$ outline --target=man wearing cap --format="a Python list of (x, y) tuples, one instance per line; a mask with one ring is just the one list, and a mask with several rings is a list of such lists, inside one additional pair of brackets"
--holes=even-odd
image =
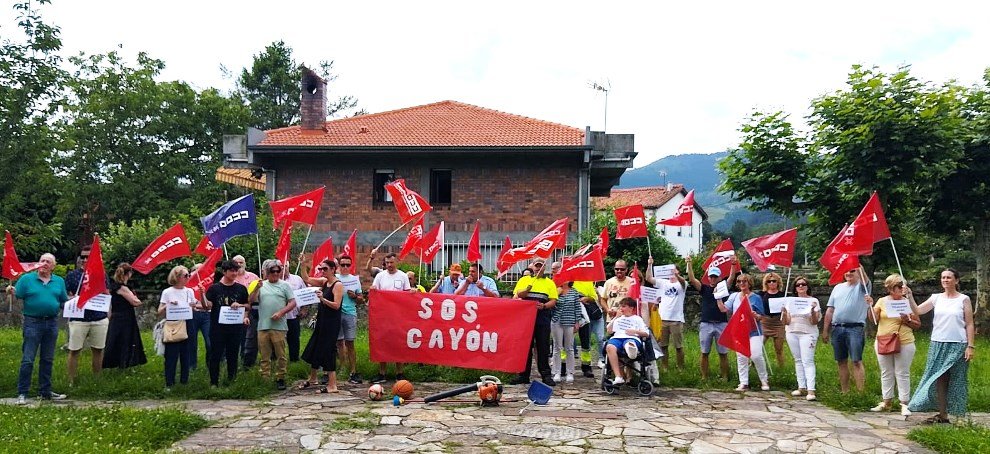
[(249, 302), (257, 304), (259, 316), (257, 337), (261, 356), (260, 363), (260, 371), (262, 378), (267, 381), (270, 377), (271, 371), (271, 358), (274, 354), (276, 360), (276, 383), (278, 390), (286, 390), (285, 375), (287, 370), (286, 347), (286, 334), (288, 327), (285, 316), (296, 307), (294, 293), (289, 284), (282, 280), (283, 267), (279, 260), (271, 259), (265, 261), (262, 268), (266, 279), (259, 281), (249, 296)]
[(532, 343), (530, 347), (525, 369), (509, 384), (526, 384), (530, 382), (530, 376), (533, 358), (533, 350), (535, 346), (537, 367), (544, 383), (550, 386), (555, 386), (549, 363), (551, 325), (553, 310), (558, 297), (557, 287), (555, 283), (544, 274), (545, 262), (542, 258), (533, 262), (534, 275), (530, 276), (523, 276), (517, 283), (514, 290), (514, 298), (532, 301), (537, 305), (537, 314), (535, 320)]
[[(714, 295), (715, 286), (722, 280), (721, 271), (716, 267), (711, 267), (707, 270), (708, 284), (703, 284), (695, 278), (693, 270), (691, 256), (685, 257), (689, 282), (701, 294), (701, 322), (699, 328), (701, 359), (700, 363), (702, 379), (708, 379), (709, 373), (709, 354), (714, 343), (719, 356), (720, 374), (725, 381), (729, 379), (728, 349), (717, 342), (727, 324), (727, 315), (728, 310), (723, 303), (724, 298), (716, 299)], [(735, 278), (735, 264), (733, 264), (726, 282), (727, 288), (732, 288)]]
[(454, 293), (458, 295), (498, 297), (500, 296), (496, 283), (491, 277), (483, 275), (481, 265), (477, 263), (472, 263), (469, 268), (469, 274), (467, 278), (463, 279), (461, 284)]
[(454, 294), (461, 284), (463, 280), (462, 277), (462, 268), (459, 263), (455, 263), (450, 266), (448, 275), (439, 280), (433, 287), (429, 293)]
[(18, 279), (15, 286), (8, 286), (6, 290), (8, 294), (13, 294), (23, 301), (23, 314), (22, 333), (23, 337), (22, 354), (17, 383), (18, 396), (16, 404), (21, 405), (25, 404), (30, 387), (35, 358), (40, 353), (40, 361), (38, 370), (39, 390), (42, 399), (51, 400), (62, 400), (67, 396), (51, 391), (51, 379), (55, 348), (58, 332), (57, 318), (61, 307), (68, 299), (64, 279), (52, 273), (56, 263), (54, 255), (46, 253), (39, 258), (40, 266), (36, 271), (24, 274)]

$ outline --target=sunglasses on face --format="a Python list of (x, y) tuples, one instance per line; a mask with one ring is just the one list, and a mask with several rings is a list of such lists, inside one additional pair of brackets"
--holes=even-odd
[(181, 274), (180, 277), (185, 278), (191, 277), (189, 273), (183, 273), (185, 274)]
[(801, 282), (795, 284), (795, 287), (807, 287), (808, 285), (807, 283)]
[(542, 263), (535, 263), (534, 265), (533, 263), (533, 267), (537, 268), (541, 268), (545, 265)]
[(343, 267), (347, 267), (351, 266), (351, 263), (340, 263), (340, 266)]
[(614, 271), (626, 271), (626, 268), (614, 268)]
[(768, 285), (770, 283), (778, 283), (779, 281), (775, 279), (771, 279), (767, 281)]
[(325, 266), (321, 266), (317, 268), (320, 271), (325, 271), (329, 269), (329, 268)]
[(284, 270), (281, 268), (273, 268), (268, 271), (270, 272), (276, 273), (280, 273)]

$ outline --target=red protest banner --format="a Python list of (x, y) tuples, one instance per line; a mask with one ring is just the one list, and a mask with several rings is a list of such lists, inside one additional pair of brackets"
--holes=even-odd
[(531, 301), (470, 296), (383, 291), (372, 289), (368, 299), (370, 359), (374, 362), (419, 363), (508, 372), (524, 371), (532, 339), (537, 306)]
[(742, 242), (742, 245), (750, 255), (754, 263), (760, 270), (765, 272), (770, 265), (777, 265), (787, 267), (791, 267), (793, 263), (793, 258), (796, 241), (797, 229), (793, 228), (776, 233), (755, 238)]
[(273, 215), (273, 227), (277, 229), (285, 222), (296, 222), (311, 225), (315, 224), (319, 213), (324, 196), (325, 186), (312, 191), (269, 202)]
[(192, 255), (189, 246), (183, 227), (181, 223), (177, 223), (162, 234), (150, 243), (132, 263), (132, 268), (137, 271), (143, 274), (148, 274), (157, 266), (175, 258), (186, 257)]
[(686, 196), (684, 200), (672, 217), (670, 218), (659, 221), (658, 224), (670, 226), (676, 226), (689, 227), (693, 225), (694, 200), (694, 190), (692, 189)]
[(419, 194), (407, 188), (403, 179), (397, 179), (385, 185), (385, 188), (390, 195), (403, 223), (408, 222), (418, 216), (421, 216), (432, 209), (428, 202)]
[(480, 250), (480, 222), (476, 221), (474, 229), (468, 245), (467, 254), (467, 259), (469, 263), (478, 263), (482, 258)]
[(648, 233), (643, 206), (639, 204), (614, 209), (614, 215), (617, 225), (616, 239), (625, 239), (647, 237)]

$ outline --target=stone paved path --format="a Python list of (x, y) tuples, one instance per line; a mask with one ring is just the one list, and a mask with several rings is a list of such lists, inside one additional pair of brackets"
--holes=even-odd
[[(365, 386), (342, 390), (339, 394), (317, 395), (310, 392), (291, 390), (265, 401), (186, 401), (179, 404), (214, 421), (213, 425), (172, 446), (174, 452), (259, 451), (282, 452), (378, 452), (382, 451), (496, 453), (560, 452), (565, 453), (665, 452), (732, 453), (767, 452), (872, 453), (929, 452), (904, 436), (923, 419), (920, 415), (906, 419), (898, 414), (846, 414), (779, 392), (751, 392), (743, 395), (730, 392), (683, 389), (663, 389), (650, 398), (637, 397), (630, 388), (613, 397), (591, 387), (590, 381), (557, 388), (548, 405), (530, 408), (520, 416), (518, 411), (526, 406), (525, 386), (507, 386), (501, 407), (481, 408), (466, 394), (457, 401), (443, 401), (429, 405), (413, 402), (395, 408), (388, 402), (367, 400)], [(445, 384), (418, 384), (416, 398), (451, 387)], [(137, 407), (157, 407), (176, 403), (157, 401), (127, 402)], [(990, 415), (980, 414), (973, 417), (986, 425)]]

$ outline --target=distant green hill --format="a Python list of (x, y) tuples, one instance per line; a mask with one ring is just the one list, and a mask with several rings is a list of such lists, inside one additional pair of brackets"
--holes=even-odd
[[(642, 167), (626, 171), (621, 178), (618, 188), (629, 188), (649, 186), (659, 186), (667, 182), (684, 185), (688, 190), (694, 189), (696, 200), (709, 215), (709, 221), (717, 230), (728, 231), (736, 220), (741, 220), (751, 226), (781, 219), (767, 212), (753, 213), (746, 209), (743, 203), (730, 202), (728, 197), (717, 192), (717, 187), (723, 178), (717, 169), (717, 161), (727, 156), (727, 151), (709, 154), (687, 154), (667, 156)], [(665, 178), (661, 174), (665, 174)]]

